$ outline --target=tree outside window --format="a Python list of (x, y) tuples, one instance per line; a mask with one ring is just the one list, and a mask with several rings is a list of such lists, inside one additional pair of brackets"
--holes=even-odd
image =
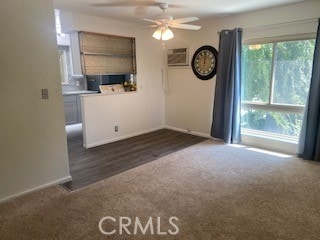
[(310, 83), (315, 43), (314, 39), (303, 40), (247, 45), (243, 45), (242, 50), (242, 119), (241, 124), (243, 129), (248, 129), (269, 132), (277, 134), (286, 135), (298, 138), (300, 131), (303, 117), (304, 107), (307, 99)]

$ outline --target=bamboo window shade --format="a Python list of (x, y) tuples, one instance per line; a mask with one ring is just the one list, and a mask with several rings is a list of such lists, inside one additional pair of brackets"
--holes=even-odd
[(83, 74), (88, 75), (118, 74), (127, 74), (136, 73), (135, 41), (135, 39), (130, 37), (126, 37), (103, 34), (92, 33), (86, 32), (79, 32), (80, 51), (81, 55), (82, 67)]

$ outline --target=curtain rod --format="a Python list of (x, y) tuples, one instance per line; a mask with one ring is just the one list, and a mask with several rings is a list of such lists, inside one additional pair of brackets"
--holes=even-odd
[[(281, 23), (271, 24), (259, 26), (253, 27), (243, 28), (243, 30), (249, 30), (265, 28), (272, 27), (276, 27), (286, 25), (297, 23), (311, 22), (312, 21), (318, 20), (320, 23), (320, 18), (310, 18), (308, 19), (299, 20), (293, 21), (283, 22)], [(218, 32), (216, 33), (219, 34), (222, 32), (220, 31)]]

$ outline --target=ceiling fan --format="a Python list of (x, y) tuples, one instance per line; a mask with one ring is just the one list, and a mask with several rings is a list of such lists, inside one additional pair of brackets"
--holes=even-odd
[[(174, 20), (172, 16), (165, 13), (165, 10), (168, 9), (169, 5), (168, 3), (146, 0), (134, 1), (120, 1), (108, 3), (102, 3), (92, 4), (93, 6), (100, 7), (118, 7), (133, 6), (144, 9), (149, 6), (158, 6), (162, 10), (162, 14), (156, 16), (155, 19), (151, 19), (145, 18), (141, 20), (143, 20), (154, 24), (147, 26), (150, 27), (157, 27), (157, 30), (153, 33), (153, 37), (159, 40), (168, 40), (174, 37), (173, 32), (168, 27), (183, 29), (192, 30), (200, 30), (201, 26), (186, 24), (184, 23), (192, 22), (200, 19), (196, 17), (187, 17), (183, 18), (175, 19)], [(175, 8), (182, 8), (182, 5), (174, 4), (170, 4), (170, 7)]]
[[(117, 0), (117, 1), (101, 3), (91, 3), (90, 5), (94, 6), (95, 7), (135, 7), (135, 14), (139, 16), (139, 15), (143, 15), (146, 13), (147, 9), (147, 7), (159, 6), (162, 2), (151, 0)], [(170, 4), (170, 7), (173, 8), (183, 8), (183, 6), (178, 4)]]
[(163, 10), (162, 14), (156, 16), (155, 20), (151, 19), (145, 18), (142, 20), (147, 21), (152, 23), (154, 24), (149, 26), (152, 27), (157, 27), (157, 30), (153, 33), (153, 37), (159, 40), (168, 40), (174, 37), (173, 33), (169, 28), (169, 27), (182, 29), (193, 30), (198, 30), (202, 27), (201, 26), (188, 24), (184, 24), (186, 23), (198, 20), (200, 19), (196, 17), (187, 17), (183, 18), (175, 19), (170, 15), (166, 15), (165, 11), (169, 6), (169, 4), (165, 3), (158, 3), (159, 8)]

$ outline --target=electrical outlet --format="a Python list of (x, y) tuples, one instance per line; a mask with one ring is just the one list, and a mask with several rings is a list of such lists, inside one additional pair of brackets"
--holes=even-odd
[(49, 99), (49, 96), (48, 89), (41, 89), (42, 100), (43, 99)]
[(118, 132), (119, 131), (119, 127), (117, 126), (114, 127), (115, 132)]

